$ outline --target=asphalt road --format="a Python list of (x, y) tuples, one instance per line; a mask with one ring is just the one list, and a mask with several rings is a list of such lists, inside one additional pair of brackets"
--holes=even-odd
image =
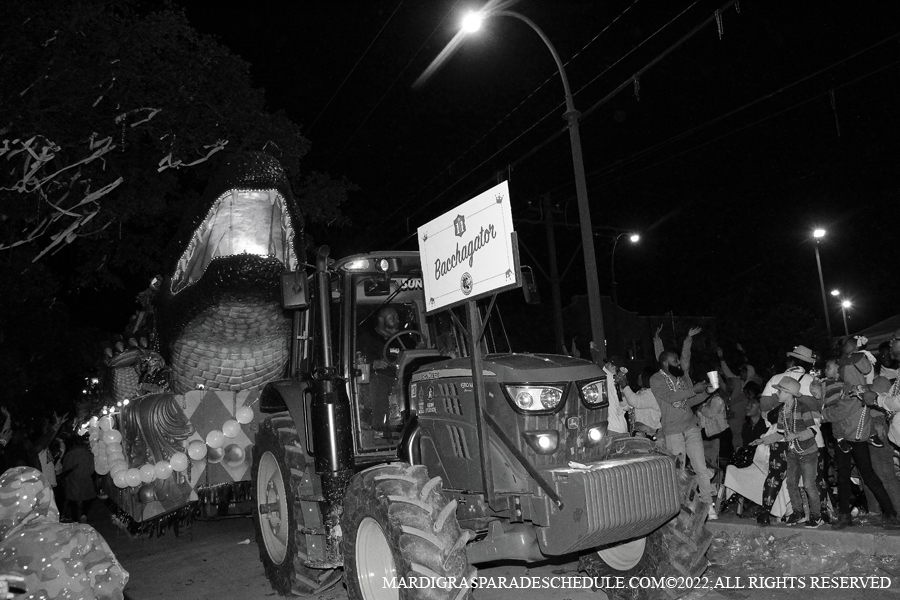
[[(91, 514), (93, 524), (103, 535), (130, 576), (125, 592), (127, 600), (147, 600), (157, 598), (188, 600), (253, 600), (278, 597), (266, 579), (260, 562), (251, 519), (238, 517), (215, 521), (197, 521), (188, 533), (176, 538), (171, 531), (158, 538), (133, 538), (113, 524), (107, 511), (97, 503)], [(900, 579), (887, 571), (838, 574), (861, 579), (835, 580), (824, 574), (791, 577), (772, 569), (755, 568), (753, 573), (739, 566), (723, 567), (714, 565), (706, 572), (705, 588), (687, 593), (684, 597), (690, 600), (777, 600), (791, 598), (891, 600), (900, 599)], [(475, 592), (478, 600), (521, 600), (531, 598), (545, 600), (603, 600), (606, 594), (586, 590), (561, 587), (541, 590), (505, 589), (482, 589)], [(506, 565), (479, 568), (479, 575), (499, 584), (500, 579), (544, 577), (579, 577), (575, 562), (534, 566)], [(317, 596), (322, 600), (347, 600), (347, 593), (341, 583)], [(864, 589), (847, 587), (862, 584), (890, 585), (885, 589)], [(886, 579), (866, 580), (861, 578), (872, 574)]]

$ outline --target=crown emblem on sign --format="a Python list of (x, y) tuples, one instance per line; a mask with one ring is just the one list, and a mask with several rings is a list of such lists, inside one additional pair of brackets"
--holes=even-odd
[(504, 198), (504, 195), (499, 193), (495, 196), (496, 203), (501, 204)]

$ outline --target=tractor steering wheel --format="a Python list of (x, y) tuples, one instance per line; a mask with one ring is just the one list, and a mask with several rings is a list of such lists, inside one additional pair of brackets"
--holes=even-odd
[[(401, 336), (408, 335), (418, 336), (424, 343), (426, 340), (425, 336), (418, 330), (411, 329), (401, 331), (393, 335), (387, 339), (383, 347), (383, 359), (389, 364), (394, 366), (397, 362), (397, 358), (392, 358), (389, 353), (390, 345), (394, 340), (398, 340)], [(406, 350), (410, 349), (401, 341), (399, 341), (400, 345)]]

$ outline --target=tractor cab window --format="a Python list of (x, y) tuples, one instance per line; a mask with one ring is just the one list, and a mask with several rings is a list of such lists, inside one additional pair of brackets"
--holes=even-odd
[(405, 406), (402, 382), (398, 378), (398, 363), (404, 351), (431, 347), (430, 337), (426, 327), (423, 332), (420, 314), (421, 303), (412, 298), (395, 297), (391, 302), (385, 303), (381, 297), (378, 302), (366, 302), (359, 296), (354, 321), (355, 325), (353, 358), (357, 400), (357, 422), (360, 433), (360, 445), (364, 451), (383, 449), (395, 446), (399, 437)]

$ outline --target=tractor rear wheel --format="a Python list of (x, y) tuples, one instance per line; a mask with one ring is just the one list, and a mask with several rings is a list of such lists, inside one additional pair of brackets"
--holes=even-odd
[(341, 520), (343, 535), (342, 548), (345, 570), (345, 582), (350, 600), (466, 600), (471, 598), (471, 582), (477, 571), (466, 561), (465, 546), (470, 533), (460, 529), (456, 516), (456, 500), (446, 502), (439, 477), (428, 479), (426, 467), (397, 463), (372, 467), (354, 476), (345, 495), (344, 511)]
[(581, 557), (579, 568), (594, 577), (617, 576), (625, 578), (626, 588), (603, 589), (611, 600), (671, 600), (689, 593), (691, 589), (673, 589), (628, 587), (627, 583), (633, 577), (699, 577), (704, 573), (708, 565), (706, 554), (714, 535), (705, 527), (709, 504), (701, 498), (696, 475), (682, 467), (678, 470), (681, 498), (681, 508), (679, 514), (646, 537), (603, 548)]
[(311, 465), (301, 444), (301, 440), (288, 413), (279, 413), (264, 420), (259, 427), (253, 451), (252, 483), (254, 506), (253, 515), (257, 543), (266, 574), (274, 590), (283, 595), (311, 595), (325, 590), (340, 581), (341, 571), (335, 568), (323, 569), (310, 568), (304, 564), (305, 535), (302, 531), (306, 525), (300, 502), (300, 482), (302, 475)]

